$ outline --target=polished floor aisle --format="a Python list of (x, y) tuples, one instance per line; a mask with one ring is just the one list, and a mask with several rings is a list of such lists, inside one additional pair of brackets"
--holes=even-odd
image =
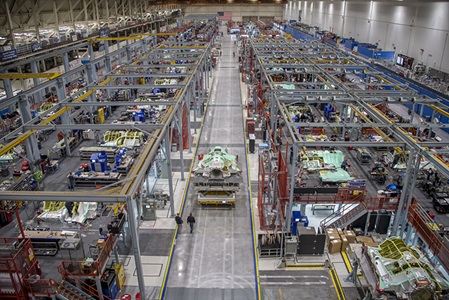
[[(197, 204), (193, 189), (189, 188), (183, 215), (184, 227), (178, 236), (168, 279), (165, 299), (193, 299), (197, 300), (208, 299), (256, 299), (256, 273), (251, 226), (250, 208), (247, 179), (246, 156), (241, 98), (237, 55), (233, 57), (232, 52), (237, 52), (237, 48), (229, 35), (224, 34), (222, 46), (223, 55), (219, 59), (204, 122), (197, 154), (206, 153), (210, 147), (222, 146), (228, 149), (229, 153), (239, 157), (239, 166), (242, 171), (243, 179), (240, 190), (237, 194), (237, 203), (234, 208), (226, 207), (203, 207)], [(190, 234), (186, 219), (190, 212), (195, 216), (196, 222), (193, 234)]]

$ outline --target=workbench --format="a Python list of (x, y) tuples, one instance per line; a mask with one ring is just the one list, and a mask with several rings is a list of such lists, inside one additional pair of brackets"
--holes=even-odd
[[(72, 261), (72, 252), (70, 251), (76, 251), (80, 249), (81, 247), (81, 239), (77, 238), (68, 238), (64, 239), (61, 239), (59, 242), (59, 249), (62, 250), (66, 251), (68, 252), (69, 260)], [(84, 250), (83, 248), (83, 257), (85, 257)]]
[(90, 160), (92, 154), (97, 154), (103, 151), (106, 153), (108, 162), (112, 164), (115, 160), (115, 154), (116, 156), (118, 150), (117, 148), (103, 147), (82, 147), (79, 149), (80, 159), (83, 160)]
[(68, 238), (73, 238), (77, 237), (77, 233), (73, 232), (55, 231), (41, 231), (25, 230), (24, 233), (26, 238), (30, 238), (33, 246), (34, 252), (36, 256), (53, 256), (57, 254), (60, 249), (60, 242)]
[(52, 174), (56, 172), (59, 168), (59, 161), (57, 160), (52, 160), (51, 159), (50, 164), (46, 165), (45, 168), (46, 172)]
[(121, 165), (116, 166), (117, 171), (118, 173), (127, 174), (129, 170), (133, 164), (134, 163), (134, 159), (132, 157), (128, 156), (126, 156), (122, 161), (120, 164)]
[(81, 172), (78, 176), (77, 173), (74, 173), (75, 188), (77, 186), (87, 186), (108, 185), (114, 183), (120, 180), (122, 174), (118, 173), (112, 172), (107, 175), (103, 172), (96, 172), (90, 171), (92, 172)]

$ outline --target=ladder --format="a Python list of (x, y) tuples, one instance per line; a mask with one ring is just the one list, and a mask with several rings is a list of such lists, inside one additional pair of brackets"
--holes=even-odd
[(335, 212), (324, 219), (320, 222), (320, 226), (323, 230), (327, 228), (341, 228), (345, 227), (364, 215), (367, 211), (366, 207), (364, 203), (360, 203), (356, 205), (352, 204), (343, 204), (340, 210)]
[(96, 300), (78, 287), (72, 284), (65, 280), (60, 283), (60, 284), (57, 289), (56, 297), (59, 299), (64, 300)]

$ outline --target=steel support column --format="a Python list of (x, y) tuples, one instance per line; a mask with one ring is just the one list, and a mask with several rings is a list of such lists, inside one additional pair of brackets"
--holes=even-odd
[(193, 110), (194, 118), (194, 134), (197, 134), (197, 112), (198, 108), (197, 101), (195, 97), (195, 88), (191, 88), (188, 94), (189, 95), (190, 95), (187, 100), (190, 104), (193, 100), (194, 106)]
[(141, 44), (142, 54), (145, 54), (147, 51), (147, 41), (146, 39), (142, 39)]
[(401, 238), (403, 234), (407, 223), (407, 216), (413, 197), (413, 192), (415, 188), (418, 175), (420, 168), (421, 160), (422, 156), (423, 155), (419, 154), (417, 156), (415, 165), (413, 171), (413, 176), (410, 184), (410, 188), (407, 187), (409, 186), (404, 186), (406, 190), (407, 194), (407, 201), (405, 211), (403, 212), (401, 230), (400, 236)]
[[(368, 228), (370, 224), (370, 221), (371, 211), (368, 211), (367, 216), (366, 222), (365, 223), (365, 227), (364, 234), (366, 237), (368, 230)], [(379, 214), (376, 215), (379, 216)]]
[[(431, 119), (429, 123), (433, 123), (433, 121), (435, 117), (436, 112), (434, 109), (432, 112)], [(429, 127), (429, 130), (427, 138), (430, 140), (431, 139), (432, 131), (432, 127)]]
[(417, 243), (418, 238), (419, 236), (417, 232), (415, 230), (415, 233), (413, 237), (411, 245), (416, 245)]
[[(189, 154), (192, 153), (192, 147), (191, 128), (191, 118), (190, 114), (191, 110), (190, 104), (189, 93), (190, 92), (186, 91), (185, 101), (187, 109), (188, 120), (187, 124), (188, 136), (188, 143), (189, 147), (188, 152)], [(188, 89), (190, 89), (189, 86)]]
[[(25, 140), (25, 147), (27, 155), (27, 158), (33, 163), (37, 161), (40, 157), (38, 146), (35, 135), (31, 135), (28, 139)], [(21, 117), (23, 124), (24, 124), (31, 120), (31, 113), (28, 101), (26, 96), (19, 96), (19, 99), (18, 106), (21, 113)]]
[(128, 62), (130, 61), (132, 57), (131, 52), (131, 48), (127, 45), (129, 44), (127, 39), (126, 44), (127, 42), (126, 51), (126, 58)]
[[(32, 61), (30, 64), (31, 69), (32, 73), (39, 73), (39, 68), (38, 70), (37, 62), (36, 61)], [(43, 96), (42, 90), (38, 90), (34, 95), (37, 99), (43, 100), (44, 97)], [(40, 82), (39, 78), (33, 78), (33, 80), (34, 86), (38, 86), (40, 83)]]
[(109, 41), (105, 40), (104, 43), (105, 57), (105, 61), (106, 73), (110, 73), (112, 69), (111, 60), (109, 45)]
[(412, 106), (410, 118), (410, 123), (413, 124), (414, 116), (416, 108), (416, 102), (414, 102)]
[(184, 171), (184, 163), (183, 144), (183, 118), (183, 113), (184, 105), (181, 105), (178, 109), (178, 117), (177, 124), (178, 122), (179, 140), (179, 147), (181, 170), (181, 181), (183, 181), (185, 180)]
[(170, 207), (171, 217), (175, 217), (174, 202), (173, 179), (172, 176), (172, 169), (170, 153), (171, 149), (170, 148), (171, 143), (170, 140), (170, 130), (166, 130), (165, 145), (165, 149), (166, 159), (168, 174), (169, 194), (170, 198)]
[[(396, 212), (392, 229), (390, 233), (390, 236), (394, 236), (398, 234), (399, 222), (400, 224), (402, 214), (404, 209), (406, 194), (407, 193), (402, 193), (400, 197), (398, 208)], [(407, 165), (407, 169), (405, 177), (404, 187), (408, 187), (410, 182), (411, 172), (415, 154), (415, 150), (414, 149), (410, 149), (409, 157), (408, 160)]]
[(130, 233), (132, 241), (132, 250), (134, 257), (136, 268), (136, 274), (138, 281), (139, 291), (142, 299), (146, 299), (145, 296), (145, 284), (142, 265), (140, 250), (139, 239), (137, 228), (137, 222), (136, 224), (137, 219), (135, 207), (135, 200), (128, 196), (126, 201), (128, 209), (128, 222), (130, 230)]
[(412, 235), (417, 233), (416, 232), (415, 229), (412, 227), (414, 226), (408, 225), (407, 232), (405, 240), (405, 241), (408, 246), (412, 241)]
[(419, 116), (420, 115), (422, 118), (423, 114), (425, 105), (423, 104), (421, 104)]
[[(3, 79), (3, 87), (5, 91), (6, 97), (8, 99), (12, 98), (13, 96), (13, 91), (12, 84), (10, 79)], [(9, 105), (9, 108), (11, 112), (12, 112), (16, 110), (16, 105), (13, 103)]]
[(99, 299), (103, 299), (104, 298), (103, 295), (103, 291), (101, 283), (101, 277), (99, 276), (95, 276), (95, 281), (98, 295)]
[[(274, 140), (275, 144), (276, 142), (277, 131), (276, 133), (277, 126), (277, 118), (276, 107), (277, 105), (274, 97), (274, 93), (272, 92), (269, 94), (271, 95), (270, 106), (270, 126), (274, 136)], [(255, 103), (255, 107), (257, 104), (258, 103)]]
[[(88, 50), (89, 60), (91, 61), (95, 60), (95, 57), (92, 43), (88, 43), (88, 47), (87, 45)], [(95, 77), (94, 80), (96, 79)]]
[(292, 147), (293, 147), (292, 156), (292, 163), (288, 169), (289, 170), (290, 182), (289, 201), (287, 209), (287, 213), (285, 225), (289, 227), (288, 228), (287, 232), (291, 232), (291, 225), (292, 211), (294, 195), (295, 179), (296, 166), (296, 162), (294, 158), (297, 157), (297, 146), (293, 144)]
[(4, 2), (6, 13), (8, 23), (10, 38), (11, 36), (12, 44), (13, 48), (16, 49), (16, 43), (14, 34), (14, 30), (13, 21), (11, 16), (11, 12), (8, 3), (8, 1), (4, 1)]

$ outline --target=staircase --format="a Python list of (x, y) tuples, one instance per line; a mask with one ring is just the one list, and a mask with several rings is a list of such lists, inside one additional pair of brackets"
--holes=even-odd
[(327, 228), (341, 228), (345, 227), (355, 221), (366, 213), (367, 211), (366, 207), (364, 203), (360, 203), (356, 205), (352, 204), (343, 204), (340, 211), (335, 212), (324, 219), (320, 222), (320, 226), (323, 230)]
[(57, 289), (56, 297), (57, 299), (66, 300), (96, 300), (96, 298), (91, 297), (91, 296), (82, 290), (78, 287), (64, 280), (60, 284)]

